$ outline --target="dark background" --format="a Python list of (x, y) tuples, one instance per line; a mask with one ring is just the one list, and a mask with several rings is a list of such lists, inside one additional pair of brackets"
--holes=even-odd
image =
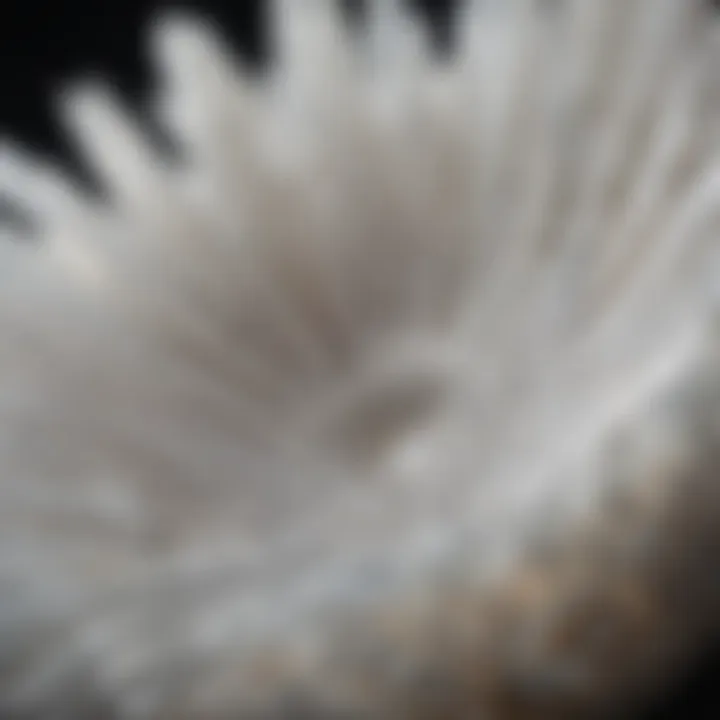
[[(148, 57), (148, 32), (153, 16), (165, 9), (189, 9), (213, 20), (233, 42), (241, 57), (252, 62), (261, 62), (265, 55), (265, 0), (87, 0), (5, 0), (0, 7), (0, 137), (9, 134), (30, 142), (41, 150), (60, 153), (65, 161), (73, 161), (72, 155), (62, 140), (62, 133), (53, 116), (53, 99), (62, 87), (86, 76), (89, 71), (108, 80), (128, 98), (136, 101), (151, 90), (153, 69)], [(429, 11), (441, 43), (446, 39), (448, 0), (416, 0), (412, 5)], [(362, 0), (343, 0), (350, 10), (361, 8)]]
[[(254, 63), (261, 63), (265, 50), (262, 0), (197, 0), (193, 2), (152, 2), (97, 0), (85, 4), (77, 0), (6, 0), (0, 11), (0, 141), (9, 136), (38, 151), (59, 156), (64, 163), (74, 166), (73, 157), (54, 118), (53, 102), (60, 88), (92, 71), (108, 79), (127, 99), (138, 104), (151, 91), (152, 69), (147, 58), (147, 30), (154, 14), (165, 7), (197, 10), (219, 23), (244, 58)], [(720, 681), (720, 648), (715, 648), (690, 669), (686, 677), (678, 679), (642, 720), (720, 720), (720, 692), (714, 688)], [(418, 0), (413, 4), (429, 12), (441, 46), (447, 44), (447, 13), (449, 0)], [(349, 0), (348, 5), (360, 5)]]

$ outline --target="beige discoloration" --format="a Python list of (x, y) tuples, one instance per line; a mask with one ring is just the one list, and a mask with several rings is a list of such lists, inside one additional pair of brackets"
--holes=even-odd
[(422, 26), (393, 3), (377, 1), (366, 37), (350, 43), (329, 0), (277, 0), (277, 57), (271, 72), (257, 79), (241, 73), (201, 22), (166, 22), (157, 28), (169, 125), (180, 151), (173, 163), (162, 161), (109, 94), (86, 90), (69, 96), (71, 126), (107, 195), (97, 204), (57, 173), (12, 153), (0, 155), (0, 191), (33, 220), (39, 252), (2, 248), (7, 264), (0, 293), (0, 712), (24, 719), (222, 720), (239, 718), (540, 719), (615, 717), (655, 687), (717, 630), (720, 402), (716, 319), (720, 224), (718, 20), (688, 0), (468, 1), (452, 57), (440, 62), (424, 45)]

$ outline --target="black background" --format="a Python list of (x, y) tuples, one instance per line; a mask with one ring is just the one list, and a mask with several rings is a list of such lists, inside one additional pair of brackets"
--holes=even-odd
[[(73, 165), (72, 155), (54, 118), (54, 99), (62, 86), (85, 77), (90, 70), (108, 79), (127, 99), (138, 104), (151, 89), (152, 69), (147, 58), (147, 31), (154, 13), (166, 7), (194, 9), (220, 23), (243, 57), (252, 62), (262, 62), (265, 50), (262, 0), (198, 0), (194, 2), (150, 2), (97, 0), (86, 3), (63, 0), (6, 0), (0, 10), (0, 139), (11, 137), (34, 149), (59, 156), (63, 162)], [(720, 694), (714, 687), (720, 680), (720, 651), (709, 652), (683, 679), (679, 679), (643, 720), (701, 720), (720, 719)], [(412, 3), (428, 11), (437, 32), (440, 45), (447, 43), (447, 0), (426, 0)]]

